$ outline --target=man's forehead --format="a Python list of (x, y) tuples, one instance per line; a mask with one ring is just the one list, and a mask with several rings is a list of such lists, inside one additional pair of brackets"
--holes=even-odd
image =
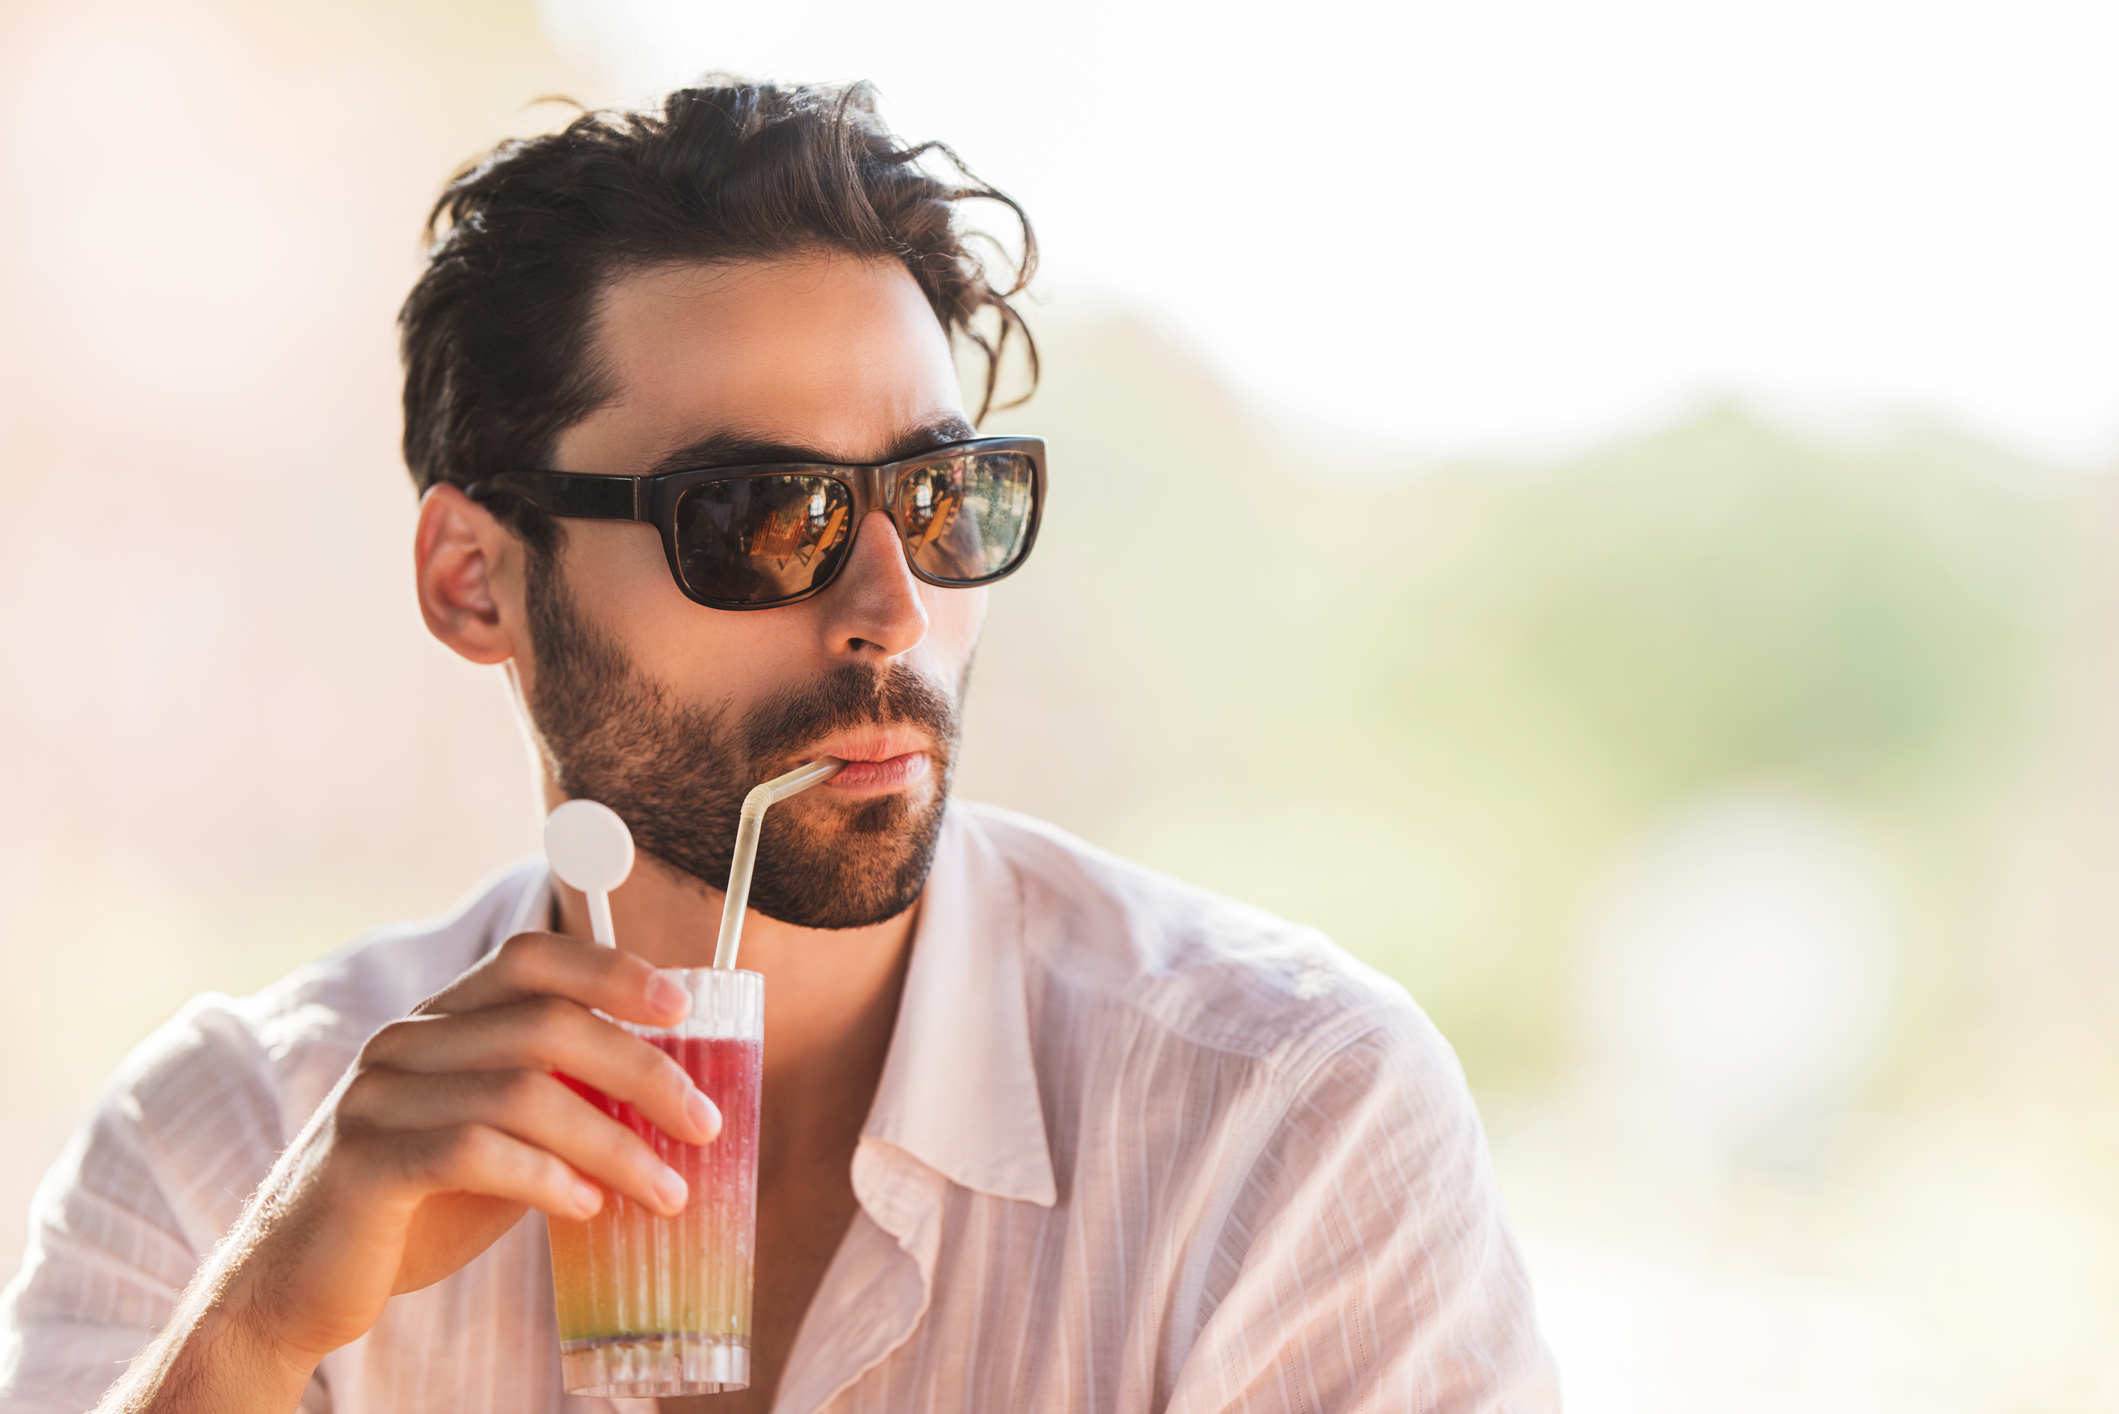
[(591, 353), (607, 392), (604, 403), (561, 439), (561, 453), (580, 470), (634, 475), (665, 470), (796, 461), (859, 463), (889, 461), (970, 436), (947, 336), (917, 283), (899, 262), (807, 251), (777, 260), (715, 266), (658, 267), (617, 276), (600, 299)]

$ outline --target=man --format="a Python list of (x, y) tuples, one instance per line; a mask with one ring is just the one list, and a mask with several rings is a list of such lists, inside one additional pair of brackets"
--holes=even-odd
[(488, 881), (448, 918), (378, 933), (249, 999), (201, 998), (141, 1048), (39, 1195), (30, 1256), (7, 1297), (0, 1408), (30, 1410), (531, 1411), (604, 1406), (561, 1393), (544, 1217), (585, 1218), (618, 1192), (665, 1214), (684, 1203), (683, 1179), (554, 1074), (628, 1101), (678, 1141), (713, 1143), (720, 1115), (671, 1060), (606, 1019), (667, 1025), (688, 1003), (660, 970), (710, 961), (738, 803), (751, 784), (823, 755), (850, 765), (768, 817), (742, 959), (768, 979), (751, 1387), (665, 1409), (1549, 1409), (1555, 1396), (1473, 1108), (1451, 1053), (1402, 991), (1311, 933), (1135, 869), (1031, 820), (948, 801), (959, 707), (990, 584), (1029, 553), (1045, 472), (1035, 439), (977, 439), (960, 398), (951, 340), (971, 339), (996, 367), (1036, 246), (1004, 290), (966, 252), (955, 209), (991, 188), (936, 178), (877, 122), (865, 92), (738, 85), (678, 92), (657, 115), (586, 115), (561, 134), (504, 146), (452, 184), (436, 213), (446, 228), (403, 312), (407, 460), (423, 492), (414, 559), (428, 628), (471, 662), (506, 665), (542, 766), (545, 799), (596, 798), (627, 819), (642, 856), (611, 904), (620, 950), (590, 944), (585, 899), (529, 862)]

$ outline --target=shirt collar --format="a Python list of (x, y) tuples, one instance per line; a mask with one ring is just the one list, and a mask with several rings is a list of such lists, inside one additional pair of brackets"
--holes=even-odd
[(998, 1197), (1052, 1206), (1057, 1196), (1030, 1036), (1023, 964), (1024, 909), (1020, 881), (974, 818), (953, 804), (947, 813), (925, 891), (895, 1029), (864, 1137), (890, 1144), (961, 1186)]
[(530, 856), (535, 867), (530, 875), (528, 884), (509, 917), (506, 928), (489, 941), (488, 952), (492, 951), (508, 938), (520, 933), (532, 931), (550, 931), (554, 929), (553, 902), (554, 892), (552, 875), (542, 856)]

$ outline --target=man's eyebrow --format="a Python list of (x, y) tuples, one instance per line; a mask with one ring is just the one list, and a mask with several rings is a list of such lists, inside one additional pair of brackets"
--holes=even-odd
[[(662, 456), (642, 474), (653, 476), (683, 470), (792, 463), (845, 464), (837, 457), (814, 447), (734, 431), (708, 436)], [(946, 414), (930, 419), (899, 435), (882, 460), (892, 462), (915, 456), (934, 448), (975, 437), (975, 429), (958, 414)]]

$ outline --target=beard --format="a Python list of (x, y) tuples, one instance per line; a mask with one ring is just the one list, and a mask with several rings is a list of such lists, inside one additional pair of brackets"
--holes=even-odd
[(903, 723), (925, 728), (934, 743), (933, 794), (923, 803), (902, 792), (871, 799), (805, 821), (786, 809), (765, 815), (748, 906), (777, 921), (818, 930), (876, 925), (910, 908), (924, 887), (939, 839), (959, 730), (958, 703), (904, 665), (843, 664), (811, 682), (771, 693), (732, 724), (716, 709), (671, 701), (668, 692), (639, 674), (616, 641), (581, 617), (556, 563), (533, 554), (525, 594), (537, 672), (525, 700), (545, 768), (566, 797), (600, 801), (625, 819), (637, 847), (688, 877), (719, 891), (726, 887), (743, 797), (758, 783), (790, 767), (789, 757), (835, 732), (870, 724)]

